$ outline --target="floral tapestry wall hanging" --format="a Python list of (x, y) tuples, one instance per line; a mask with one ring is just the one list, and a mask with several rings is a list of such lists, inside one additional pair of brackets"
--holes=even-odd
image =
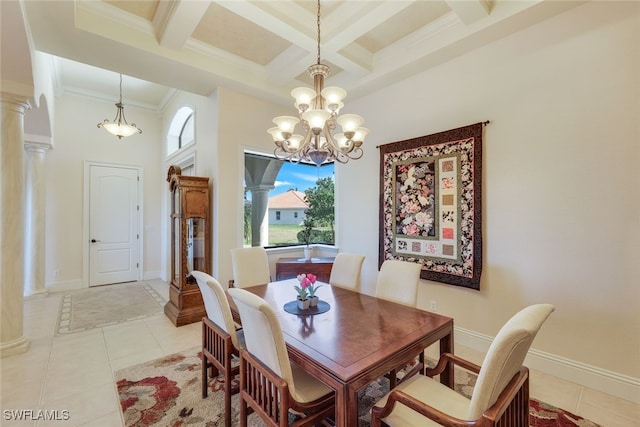
[(482, 265), (481, 202), (482, 122), (444, 132), (380, 146), (380, 172), (381, 180), (379, 266), (388, 258), (420, 263), (422, 267), (421, 278), (479, 290)]

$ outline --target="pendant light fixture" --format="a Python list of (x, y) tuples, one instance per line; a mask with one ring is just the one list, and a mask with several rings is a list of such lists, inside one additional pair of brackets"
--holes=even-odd
[(97, 124), (98, 128), (102, 127), (110, 133), (114, 135), (119, 139), (138, 133), (141, 134), (142, 130), (136, 127), (136, 123), (129, 124), (126, 119), (124, 113), (124, 106), (122, 102), (122, 74), (120, 74), (120, 95), (119, 102), (115, 104), (117, 108), (116, 116), (112, 122), (107, 119)]
[[(344, 105), (342, 101), (346, 96), (346, 91), (339, 87), (324, 87), (324, 79), (330, 75), (330, 68), (320, 62), (320, 0), (317, 1), (317, 63), (309, 67), (308, 71), (314, 82), (314, 88), (298, 87), (291, 92), (298, 110), (298, 117), (288, 116), (279, 116), (272, 120), (278, 126), (269, 129), (268, 133), (272, 135), (276, 146), (274, 154), (277, 158), (294, 162), (306, 161), (318, 165), (330, 161), (346, 163), (351, 159), (359, 159), (364, 154), (361, 146), (369, 129), (360, 126), (365, 122), (361, 116), (354, 114), (346, 114), (338, 116), (340, 110)], [(305, 135), (294, 134), (295, 128), (299, 122)], [(342, 133), (331, 135), (336, 128), (336, 123), (342, 127)]]

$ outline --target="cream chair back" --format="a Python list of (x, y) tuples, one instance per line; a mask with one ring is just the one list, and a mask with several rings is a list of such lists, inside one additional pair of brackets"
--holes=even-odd
[(506, 386), (523, 364), (527, 353), (537, 333), (544, 322), (555, 309), (553, 305), (547, 304), (537, 304), (525, 308), (513, 316), (500, 330), (492, 343), (484, 360), (472, 395), (469, 412), (469, 419), (477, 419), (481, 417), (483, 412), (493, 405)]
[(360, 287), (361, 270), (365, 257), (364, 255), (346, 253), (338, 253), (333, 264), (329, 281), (331, 285), (349, 289), (360, 292)]
[(229, 304), (223, 287), (217, 280), (208, 274), (200, 271), (195, 270), (190, 273), (195, 278), (203, 298), (207, 315), (209, 319), (231, 336), (231, 340), (235, 348), (240, 348), (240, 344), (237, 336), (235, 323), (233, 320)]
[(382, 265), (378, 277), (376, 291), (376, 297), (388, 300), (410, 306), (415, 307), (417, 302), (417, 289), (420, 276), (421, 264), (397, 260), (385, 260)]
[(245, 248), (236, 248), (231, 250), (234, 283), (234, 287), (240, 288), (269, 283), (270, 281), (270, 274), (269, 263), (266, 251), (263, 247), (249, 247)]
[(275, 313), (265, 300), (245, 290), (231, 287), (228, 292), (234, 300), (238, 308), (243, 327), (246, 349), (255, 357), (285, 381), (288, 385), (292, 396), (296, 395), (292, 372), (285, 341), (279, 321)]

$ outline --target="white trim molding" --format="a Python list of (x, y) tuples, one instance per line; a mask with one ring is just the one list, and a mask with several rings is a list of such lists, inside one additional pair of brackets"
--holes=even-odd
[[(525, 360), (525, 365), (530, 368), (580, 385), (636, 403), (640, 405), (640, 379), (611, 371), (531, 348)], [(490, 345), (494, 338), (489, 336), (459, 327), (454, 327), (455, 343), (468, 347), (486, 354)]]
[(150, 280), (161, 279), (161, 273), (158, 269), (158, 271), (146, 271), (143, 273), (143, 277), (142, 280), (145, 281)]
[(73, 280), (60, 281), (54, 282), (50, 282), (45, 284), (47, 291), (54, 293), (55, 292), (62, 292), (78, 290), (83, 289), (88, 289), (88, 287), (84, 285), (82, 279), (75, 279)]

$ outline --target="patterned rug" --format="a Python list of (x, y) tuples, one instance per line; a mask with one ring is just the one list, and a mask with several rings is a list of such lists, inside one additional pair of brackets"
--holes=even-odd
[[(201, 363), (199, 349), (195, 348), (186, 351), (117, 371), (115, 375), (125, 427), (176, 426), (212, 427), (224, 425), (224, 398), (223, 381), (221, 377), (210, 379), (210, 392), (206, 399), (201, 399)], [(537, 400), (531, 398), (530, 427), (599, 427), (595, 423)], [(369, 408), (388, 391), (388, 380), (380, 379), (364, 388), (359, 394), (359, 425), (369, 427)], [(473, 388), (475, 376), (462, 370), (456, 372), (456, 390), (468, 396)], [(239, 398), (237, 394), (232, 397), (232, 425), (239, 425)], [(254, 413), (249, 418), (249, 426), (262, 426), (262, 423)]]
[(92, 288), (67, 294), (62, 297), (56, 329), (56, 334), (69, 334), (107, 326), (146, 317), (162, 314), (165, 301), (149, 284), (136, 282), (111, 285)]

